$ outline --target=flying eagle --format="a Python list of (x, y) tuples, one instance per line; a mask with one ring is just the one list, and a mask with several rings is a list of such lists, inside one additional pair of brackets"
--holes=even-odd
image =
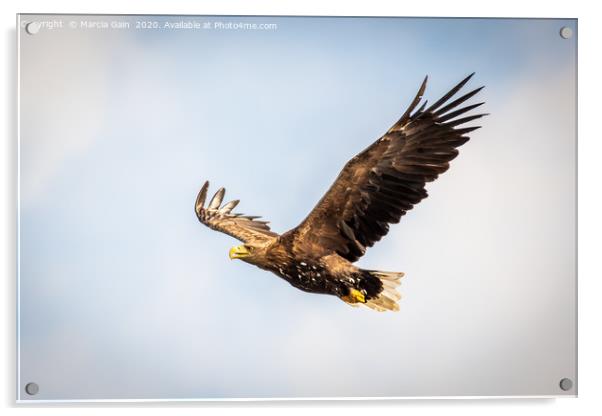
[(353, 264), (376, 242), (388, 233), (390, 223), (398, 223), (405, 213), (427, 196), (426, 183), (434, 180), (449, 168), (449, 162), (459, 154), (457, 148), (469, 140), (468, 134), (481, 126), (466, 127), (465, 124), (487, 114), (464, 115), (484, 103), (460, 106), (484, 87), (477, 88), (450, 102), (451, 98), (468, 82), (474, 73), (463, 80), (427, 109), (426, 101), (417, 109), (425, 92), (428, 76), (424, 80), (415, 98), (399, 120), (379, 139), (348, 162), (330, 188), (300, 225), (280, 235), (270, 230), (268, 222), (259, 220), (257, 216), (248, 216), (231, 212), (240, 201), (235, 200), (222, 205), (225, 189), (220, 188), (205, 208), (205, 202), (209, 183), (205, 182), (196, 198), (195, 211), (199, 221), (212, 229), (228, 234), (245, 243), (231, 248), (228, 256), (232, 259), (240, 259), (277, 275), (295, 287), (307, 292), (334, 295), (353, 306), (364, 305), (379, 311), (399, 311), (397, 286), (403, 273), (361, 269)]

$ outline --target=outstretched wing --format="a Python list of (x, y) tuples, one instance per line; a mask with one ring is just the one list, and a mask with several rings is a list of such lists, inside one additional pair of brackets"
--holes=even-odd
[(232, 213), (232, 211), (238, 204), (240, 200), (234, 200), (221, 206), (225, 192), (225, 188), (220, 188), (213, 197), (206, 208), (204, 206), (208, 188), (210, 182), (206, 181), (202, 187), (197, 197), (195, 204), (195, 211), (199, 221), (212, 229), (225, 233), (241, 241), (245, 242), (262, 241), (279, 236), (270, 230), (267, 221), (259, 221), (257, 216), (247, 216), (242, 214)]
[(427, 77), (423, 82), (414, 100), (399, 120), (378, 140), (347, 163), (331, 187), (304, 221), (296, 228), (287, 233), (296, 248), (316, 253), (334, 251), (351, 262), (355, 261), (364, 254), (365, 250), (386, 235), (389, 229), (389, 223), (398, 223), (401, 217), (416, 204), (428, 196), (424, 186), (449, 168), (449, 162), (459, 154), (457, 148), (469, 140), (466, 134), (480, 127), (461, 127), (466, 123), (481, 117), (486, 114), (471, 115), (457, 118), (484, 103), (480, 103), (457, 108), (480, 91), (483, 87), (474, 90), (448, 103), (451, 98), (465, 85), (474, 73), (458, 84), (433, 105), (426, 109), (426, 101), (418, 110), (414, 111), (419, 104), (426, 88)]

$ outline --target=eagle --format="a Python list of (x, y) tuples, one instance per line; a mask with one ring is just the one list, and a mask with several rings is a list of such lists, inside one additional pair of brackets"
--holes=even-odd
[(472, 77), (473, 72), (427, 109), (426, 100), (421, 104), (429, 76), (425, 77), (414, 99), (398, 121), (380, 138), (347, 162), (332, 185), (306, 218), (296, 227), (282, 234), (275, 233), (261, 217), (232, 213), (240, 200), (234, 200), (222, 205), (226, 189), (220, 188), (205, 207), (209, 181), (203, 183), (195, 202), (195, 211), (199, 221), (210, 228), (230, 235), (244, 243), (230, 248), (229, 259), (238, 259), (275, 274), (297, 288), (312, 293), (334, 295), (353, 307), (363, 305), (378, 311), (398, 311), (400, 295), (397, 288), (404, 273), (363, 269), (353, 264), (375, 243), (388, 233), (390, 224), (398, 223), (401, 217), (427, 196), (426, 183), (434, 181), (439, 175), (448, 170), (450, 161), (458, 155), (458, 148), (469, 140), (468, 134), (481, 127), (465, 125), (488, 114), (468, 113), (485, 103), (463, 104), (485, 87), (477, 88), (454, 99), (456, 95)]

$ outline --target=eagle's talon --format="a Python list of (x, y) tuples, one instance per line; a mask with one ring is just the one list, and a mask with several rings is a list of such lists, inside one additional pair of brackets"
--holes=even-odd
[(349, 291), (348, 295), (341, 296), (341, 299), (346, 302), (351, 304), (360, 303), (366, 303), (365, 295), (360, 291), (352, 288)]

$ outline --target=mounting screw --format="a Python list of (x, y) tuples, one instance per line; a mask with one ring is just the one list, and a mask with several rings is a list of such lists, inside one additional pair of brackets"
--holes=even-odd
[(560, 380), (559, 384), (560, 388), (564, 391), (568, 391), (569, 390), (573, 387), (573, 383), (571, 379), (567, 378), (564, 378)]
[(36, 395), (39, 391), (39, 386), (35, 383), (31, 382), (27, 384), (26, 383), (25, 390), (28, 395)]
[(568, 39), (572, 37), (573, 33), (572, 29), (569, 27), (565, 26), (560, 29), (560, 36), (564, 39)]
[(37, 34), (40, 30), (41, 28), (41, 24), (38, 22), (31, 22), (26, 24), (25, 29), (28, 34), (33, 35)]

